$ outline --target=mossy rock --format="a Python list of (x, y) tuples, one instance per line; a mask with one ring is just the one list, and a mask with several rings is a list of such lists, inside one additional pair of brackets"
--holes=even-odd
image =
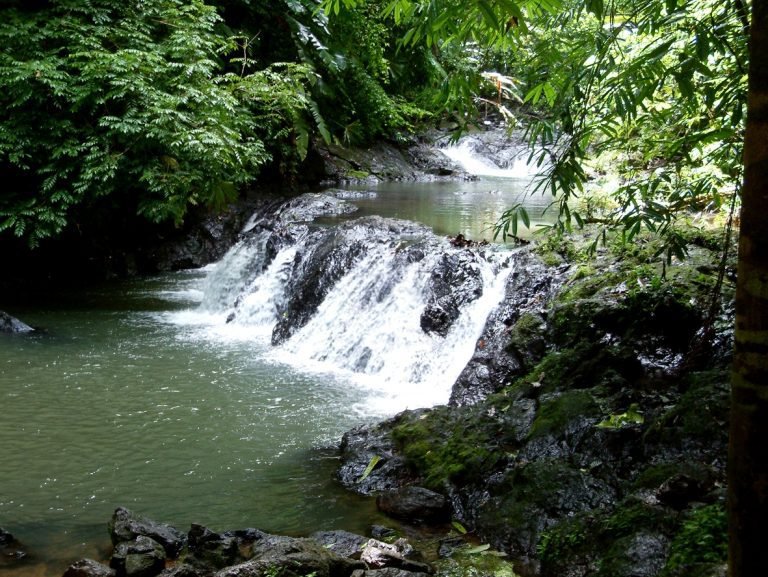
[(729, 372), (724, 369), (689, 374), (680, 384), (686, 391), (678, 401), (652, 424), (645, 435), (645, 443), (652, 446), (660, 445), (672, 450), (681, 451), (683, 455), (690, 451), (689, 458), (698, 458), (703, 454), (719, 455), (724, 453), (727, 442), (729, 403)]
[[(574, 575), (593, 575), (603, 577), (618, 577), (639, 574), (645, 575), (644, 570), (650, 570), (653, 575), (657, 574), (667, 561), (670, 538), (678, 525), (676, 518), (663, 508), (629, 499), (613, 508), (587, 511), (562, 519), (542, 533), (538, 546), (543, 575), (560, 575), (570, 571)], [(572, 571), (579, 567), (582, 571)]]
[(610, 506), (614, 502), (616, 495), (614, 488), (585, 471), (558, 460), (546, 461), (536, 461), (515, 467), (506, 473), (500, 482), (491, 487), (489, 500), (481, 506), (478, 512), (478, 531), (494, 545), (511, 551), (515, 554), (531, 557), (536, 555), (536, 548), (541, 534), (560, 520), (578, 514)]
[(498, 439), (504, 428), (496, 420), (484, 418), (480, 407), (459, 410), (449, 407), (439, 407), (431, 411), (415, 415), (397, 424), (392, 431), (392, 438), (397, 448), (404, 457), (407, 465), (415, 475), (421, 478), (424, 486), (437, 491), (443, 490), (446, 481), (461, 485), (483, 478), (484, 474), (493, 467), (502, 455)]
[(560, 436), (572, 421), (579, 419), (588, 419), (593, 418), (596, 422), (601, 412), (591, 393), (580, 390), (574, 390), (541, 399), (537, 416), (532, 426), (530, 434), (532, 438), (548, 435)]

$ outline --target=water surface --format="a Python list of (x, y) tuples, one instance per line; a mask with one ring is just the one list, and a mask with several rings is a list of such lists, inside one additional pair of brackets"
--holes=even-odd
[[(184, 529), (197, 522), (218, 530), (248, 527), (289, 534), (306, 534), (315, 530), (336, 528), (365, 533), (377, 516), (373, 502), (340, 489), (331, 478), (337, 462), (333, 449), (343, 432), (362, 422), (368, 422), (413, 405), (407, 394), (390, 395), (342, 371), (312, 369), (298, 357), (311, 343), (289, 347), (274, 355), (267, 335), (209, 319), (199, 306), (208, 270), (182, 272), (146, 280), (112, 283), (76, 295), (51, 293), (34, 308), (1, 304), (12, 314), (45, 331), (32, 336), (0, 335), (0, 525), (21, 540), (30, 554), (26, 565), (9, 570), (0, 560), (0, 577), (60, 576), (68, 564), (81, 557), (104, 558), (108, 553), (106, 523), (119, 505)], [(441, 235), (461, 234), (476, 240), (492, 238), (488, 227), (512, 204), (524, 198), (529, 178), (494, 175), (474, 182), (382, 184), (358, 189), (376, 193), (355, 199), (359, 212), (422, 221)], [(440, 383), (438, 389), (419, 392), (418, 405), (446, 402), (451, 383)], [(534, 218), (549, 200), (528, 197), (529, 212)]]

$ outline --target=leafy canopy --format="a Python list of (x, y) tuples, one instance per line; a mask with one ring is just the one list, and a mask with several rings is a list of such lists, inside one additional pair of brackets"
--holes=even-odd
[(6, 9), (0, 25), (0, 42), (5, 46), (0, 56), (0, 169), (5, 191), (0, 200), (0, 228), (27, 238), (32, 245), (59, 232), (72, 220), (84, 219), (89, 207), (109, 196), (121, 210), (132, 210), (152, 221), (181, 221), (190, 206), (199, 204), (216, 207), (233, 199), (239, 185), (250, 181), (269, 158), (263, 140), (275, 136), (286, 119), (296, 118), (304, 106), (303, 87), (310, 81), (306, 70), (295, 65), (249, 73), (226, 72), (221, 55), (233, 52), (235, 42), (215, 32), (221, 20), (214, 8), (199, 0), (134, 0), (118, 3), (101, 0), (52, 0), (42, 7)]
[[(407, 29), (400, 41), (404, 47), (424, 42), (443, 62), (445, 69), (462, 58), (471, 66), (453, 66), (453, 74), (446, 74), (440, 94), (443, 107), (461, 119), (469, 116), (481, 93), (483, 71), (506, 81), (526, 104), (515, 113), (524, 116), (534, 159), (544, 174), (537, 187), (542, 193), (553, 193), (557, 219), (553, 227), (559, 233), (591, 221), (620, 232), (629, 242), (643, 229), (660, 235), (667, 258), (685, 256), (685, 243), (674, 224), (693, 211), (704, 209), (715, 210), (736, 200), (742, 178), (741, 162), (746, 94), (748, 4), (743, 0), (725, 3), (714, 0), (451, 0), (391, 0), (384, 12)], [(586, 198), (589, 160), (596, 158), (620, 171), (622, 179), (611, 191), (611, 201), (601, 213)], [(496, 236), (515, 235), (519, 219), (527, 225), (530, 219), (521, 204), (508, 210), (496, 225)], [(364, 0), (324, 0), (325, 10), (332, 14), (358, 5)]]

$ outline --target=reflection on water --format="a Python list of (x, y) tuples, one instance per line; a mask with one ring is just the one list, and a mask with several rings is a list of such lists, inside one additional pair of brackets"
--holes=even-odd
[(447, 181), (400, 183), (380, 183), (368, 185), (351, 185), (343, 191), (366, 193), (355, 196), (350, 194), (350, 201), (360, 209), (350, 217), (375, 215), (419, 221), (431, 227), (436, 234), (454, 236), (460, 233), (470, 240), (493, 240), (493, 226), (507, 209), (521, 202), (531, 217), (531, 229), (520, 226), (517, 234), (524, 238), (529, 237), (537, 228), (538, 224), (552, 222), (553, 215), (544, 213), (553, 200), (549, 194), (530, 194), (531, 178), (506, 178), (483, 176), (474, 181)]

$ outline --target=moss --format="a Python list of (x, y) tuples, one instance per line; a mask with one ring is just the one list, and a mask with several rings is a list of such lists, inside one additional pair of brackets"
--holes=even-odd
[(436, 577), (517, 577), (512, 564), (491, 551), (485, 551), (474, 554), (457, 554), (448, 559), (440, 561), (436, 564)]
[(689, 374), (682, 383), (682, 387), (687, 389), (677, 403), (653, 423), (646, 434), (646, 442), (656, 442), (673, 446), (682, 446), (684, 442), (696, 441), (705, 446), (727, 445), (727, 428), (729, 404), (729, 375), (726, 368)]
[(594, 574), (603, 577), (613, 577), (627, 574), (626, 570), (633, 562), (627, 555), (636, 536), (640, 534), (660, 535), (661, 539), (675, 531), (677, 524), (674, 517), (670, 517), (667, 510), (635, 501), (625, 501), (613, 510), (607, 511), (588, 511), (563, 519), (542, 533), (538, 545), (538, 550), (545, 574), (559, 574), (567, 571), (570, 566), (587, 562), (597, 567)]
[(593, 518), (590, 514), (582, 514), (563, 520), (550, 529), (542, 533), (537, 549), (541, 562), (547, 567), (560, 566), (567, 566), (571, 557), (576, 552), (582, 551), (590, 540), (592, 533), (590, 526)]
[(600, 411), (591, 394), (585, 391), (569, 391), (548, 400), (542, 401), (536, 418), (531, 429), (531, 437), (543, 436), (549, 434), (557, 434), (563, 431), (570, 422), (577, 418), (594, 416)]
[(525, 312), (511, 328), (509, 333), (510, 337), (508, 351), (516, 354), (527, 368), (534, 366), (544, 355), (546, 351), (546, 323), (540, 314), (529, 312)]
[(354, 169), (350, 169), (345, 172), (345, 177), (358, 180), (364, 180), (372, 175), (368, 172)]
[(458, 414), (445, 406), (395, 426), (392, 432), (392, 437), (398, 449), (403, 455), (409, 468), (422, 479), (425, 486), (438, 491), (443, 489), (446, 480), (461, 485), (483, 477), (484, 473), (496, 463), (501, 455), (498, 444), (499, 425), (492, 421), (486, 420), (476, 411), (464, 411)]
[(727, 559), (728, 538), (727, 533), (727, 516), (723, 502), (719, 502), (697, 508), (689, 513), (671, 543), (670, 554), (663, 575), (668, 576), (691, 576), (704, 574), (706, 569), (725, 563)]

